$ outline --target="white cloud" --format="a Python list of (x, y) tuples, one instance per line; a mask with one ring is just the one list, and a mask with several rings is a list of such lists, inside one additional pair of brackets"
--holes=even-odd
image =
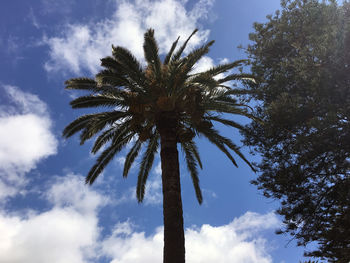
[[(277, 217), (272, 213), (261, 215), (256, 213), (249, 212), (225, 225), (216, 227), (208, 225), (204, 225), (199, 228), (190, 228), (186, 229), (186, 261), (190, 263), (209, 263), (213, 262), (230, 263), (238, 263), (242, 262), (251, 263), (267, 263), (272, 262), (266, 240), (258, 234), (263, 230), (272, 229), (279, 225)], [(114, 259), (110, 263), (130, 263), (143, 262), (148, 263), (161, 262), (162, 258), (163, 238), (163, 228), (157, 228), (154, 234), (147, 237), (143, 232), (135, 232), (130, 224), (125, 223), (116, 225), (112, 235), (104, 240), (102, 244), (102, 249), (105, 254)]]
[(9, 100), (0, 107), (0, 188), (8, 189), (4, 192), (1, 191), (0, 198), (16, 194), (26, 182), (25, 174), (35, 167), (39, 161), (47, 157), (56, 153), (57, 149), (57, 141), (51, 131), (51, 122), (46, 104), (39, 99), (36, 95), (24, 92), (17, 88), (12, 86), (3, 86), (4, 93)]
[(51, 187), (46, 195), (47, 199), (56, 207), (73, 207), (75, 210), (85, 214), (90, 213), (94, 213), (97, 207), (107, 204), (109, 201), (107, 198), (102, 196), (96, 192), (92, 191), (85, 183), (85, 179), (83, 177), (72, 174), (68, 174), (67, 176), (58, 179), (56, 183)]
[(48, 191), (46, 197), (53, 205), (50, 210), (40, 213), (33, 211), (26, 216), (14, 215), (8, 215), (4, 211), (0, 211), (0, 262), (13, 263), (44, 263), (48, 262), (55, 263), (62, 263), (66, 262), (77, 263), (90, 262), (88, 258), (94, 258), (94, 251), (96, 250), (99, 233), (97, 213), (99, 207), (104, 204), (104, 197), (93, 191), (81, 182), (83, 179), (81, 176), (69, 175), (62, 178), (58, 178)]
[[(141, 262), (150, 263), (162, 261), (163, 239), (163, 227), (156, 228), (153, 234), (147, 236), (144, 232), (138, 232), (130, 220), (117, 223), (109, 235), (103, 237), (99, 225), (98, 211), (106, 204), (106, 197), (83, 184), (84, 177), (77, 175), (70, 174), (63, 177), (56, 177), (43, 196), (52, 206), (44, 212), (32, 211), (25, 213), (20, 211), (10, 214), (0, 210), (0, 262), (9, 263), (47, 263), (61, 263), (65, 262), (80, 263), (99, 262), (100, 257), (108, 258), (110, 263), (132, 263)], [(227, 225), (217, 226), (205, 225), (191, 227), (185, 230), (186, 242), (186, 257), (188, 263), (207, 263), (212, 262), (233, 263), (237, 262), (258, 263), (272, 263), (269, 253), (271, 249), (267, 244), (262, 231), (276, 228), (281, 223), (272, 212), (264, 215), (248, 212)]]
[[(154, 28), (159, 47), (162, 54), (166, 53), (175, 39), (181, 35), (180, 42), (181, 44), (199, 24), (199, 20), (205, 18), (209, 14), (209, 10), (213, 4), (214, 0), (202, 0), (197, 2), (192, 9), (188, 11), (185, 6), (187, 1), (169, 0), (136, 0), (132, 1), (115, 1), (116, 10), (111, 18), (105, 19), (98, 23), (92, 22), (89, 24), (67, 24), (60, 37), (45, 37), (43, 42), (49, 46), (50, 52), (50, 60), (45, 65), (46, 70), (50, 72), (68, 70), (78, 74), (83, 70), (87, 70), (94, 74), (99, 68), (99, 61), (103, 57), (111, 54), (111, 44), (126, 47), (141, 61), (143, 57), (143, 34), (149, 28)], [(188, 47), (189, 50), (194, 47), (206, 41), (209, 34), (209, 30), (200, 30), (191, 40)]]
[(153, 174), (152, 173), (146, 184), (146, 190), (144, 200), (145, 205), (161, 205), (163, 201), (162, 190), (162, 188), (161, 173), (158, 172), (160, 165), (160, 161), (159, 163), (156, 167)]
[(192, 71), (190, 72), (193, 74), (199, 73), (210, 69), (211, 68), (215, 66), (213, 59), (207, 56), (204, 56), (199, 60), (197, 64), (195, 64)]

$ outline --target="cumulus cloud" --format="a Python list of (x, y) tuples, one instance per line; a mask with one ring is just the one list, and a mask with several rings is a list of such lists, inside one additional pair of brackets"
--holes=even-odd
[(82, 183), (83, 177), (74, 175), (69, 175), (62, 178), (58, 178), (48, 190), (46, 194), (46, 198), (53, 206), (47, 211), (40, 213), (32, 211), (25, 216), (17, 215), (8, 215), (4, 211), (0, 211), (0, 230), (1, 234), (0, 243), (0, 262), (13, 263), (44, 263), (48, 262), (55, 263), (61, 263), (66, 262), (77, 263), (90, 262), (89, 259), (95, 257), (95, 251), (99, 234), (97, 212), (99, 207), (105, 203), (105, 198), (89, 188)]
[[(277, 218), (272, 212), (264, 215), (248, 212), (240, 217), (235, 219), (230, 223), (226, 225), (216, 227), (208, 225), (204, 225), (199, 228), (188, 228), (185, 233), (186, 239), (186, 261), (190, 263), (210, 263), (214, 262), (231, 263), (238, 263), (242, 262), (251, 263), (267, 263), (272, 262), (266, 240), (258, 234), (263, 230), (275, 228), (279, 223)], [(117, 224), (111, 236), (105, 239), (102, 244), (102, 251), (113, 259), (110, 263), (130, 263), (143, 262), (148, 263), (161, 262), (162, 258), (163, 238), (163, 228), (158, 227), (153, 235), (147, 236), (142, 232), (137, 232), (133, 230), (133, 226), (128, 223)]]
[(23, 175), (33, 169), (39, 161), (57, 152), (57, 142), (51, 130), (52, 123), (48, 113), (47, 105), (35, 95), (22, 91), (18, 88), (13, 86), (5, 85), (2, 88), (7, 99), (0, 108), (0, 189), (6, 188), (6, 191), (0, 191), (0, 199), (4, 197), (13, 195), (17, 193), (21, 186), (25, 185), (26, 180)]
[[(112, 263), (161, 262), (163, 246), (163, 227), (159, 227), (154, 230), (153, 234), (147, 235), (134, 225), (131, 220), (117, 223), (109, 234), (102, 236), (98, 214), (99, 210), (107, 203), (108, 199), (102, 194), (83, 184), (84, 178), (79, 175), (69, 174), (62, 177), (56, 177), (47, 188), (43, 197), (51, 204), (50, 208), (42, 212), (32, 210), (26, 213), (19, 211), (10, 214), (0, 210), (0, 262), (13, 263), (20, 263), (24, 262), (33, 263), (61, 263), (65, 262), (78, 263), (99, 262), (99, 258), (105, 258)], [(212, 262), (233, 263), (237, 262), (258, 263), (268, 263), (273, 262), (269, 254), (270, 250), (262, 231), (275, 229), (280, 223), (274, 213), (262, 214), (248, 212), (226, 225), (219, 226), (203, 225), (199, 227), (193, 226), (185, 230), (186, 242), (186, 257), (188, 263), (207, 263)]]
[[(210, 9), (213, 4), (214, 0), (201, 0), (196, 3), (190, 11), (186, 10), (186, 1), (170, 0), (133, 0), (129, 1), (116, 1), (115, 6), (116, 10), (111, 18), (104, 19), (97, 23), (85, 24), (68, 24), (60, 36), (52, 37), (45, 37), (42, 42), (49, 46), (49, 50), (50, 60), (44, 65), (48, 72), (69, 70), (77, 74), (84, 70), (94, 73), (99, 69), (100, 58), (111, 54), (111, 44), (127, 47), (138, 59), (143, 60), (143, 34), (149, 28), (155, 29), (156, 38), (159, 44), (160, 53), (164, 54), (168, 51), (173, 41), (180, 35), (180, 44), (184, 41), (199, 24), (200, 20), (207, 17)], [(207, 40), (209, 30), (200, 30), (191, 40), (188, 46), (189, 50)]]

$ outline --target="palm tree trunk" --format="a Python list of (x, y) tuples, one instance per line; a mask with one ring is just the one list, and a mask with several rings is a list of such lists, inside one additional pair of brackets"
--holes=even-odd
[(185, 263), (185, 244), (183, 224), (183, 215), (181, 195), (180, 177), (176, 133), (176, 119), (169, 117), (171, 118), (162, 118), (157, 127), (160, 134), (161, 146), (161, 150), (160, 154), (161, 158), (162, 178), (163, 198), (164, 233), (164, 240), (163, 263)]

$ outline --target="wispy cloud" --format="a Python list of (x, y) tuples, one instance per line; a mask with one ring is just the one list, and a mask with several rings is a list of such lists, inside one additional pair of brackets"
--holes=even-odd
[[(160, 51), (163, 54), (168, 51), (173, 41), (179, 36), (181, 36), (180, 43), (184, 41), (196, 27), (200, 27), (200, 19), (205, 18), (209, 13), (214, 1), (212, 0), (202, 0), (195, 4), (192, 10), (186, 10), (185, 6), (187, 1), (167, 0), (136, 0), (132, 1), (116, 1), (114, 15), (110, 18), (102, 20), (98, 23), (84, 24), (67, 24), (64, 31), (59, 36), (53, 37), (45, 37), (43, 43), (49, 46), (50, 52), (50, 60), (45, 65), (46, 70), (50, 72), (63, 71), (68, 70), (77, 74), (83, 71), (94, 73), (99, 69), (99, 62), (101, 58), (110, 54), (112, 44), (126, 47), (132, 51), (138, 59), (143, 60), (143, 35), (147, 28), (154, 28)], [(197, 46), (207, 40), (209, 30), (202, 30), (193, 37), (189, 45), (189, 49)]]

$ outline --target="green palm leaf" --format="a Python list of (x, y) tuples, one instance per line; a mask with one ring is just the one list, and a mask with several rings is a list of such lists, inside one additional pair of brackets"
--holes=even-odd
[(107, 143), (118, 136), (122, 136), (126, 134), (127, 132), (131, 132), (129, 130), (131, 120), (129, 119), (128, 119), (117, 125), (113, 125), (110, 127), (97, 137), (91, 151), (91, 153), (95, 154), (96, 153)]

